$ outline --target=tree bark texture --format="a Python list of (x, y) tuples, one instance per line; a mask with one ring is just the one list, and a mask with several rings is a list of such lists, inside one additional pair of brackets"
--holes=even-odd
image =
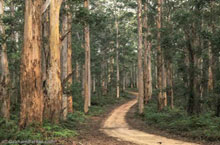
[[(89, 108), (91, 101), (91, 79), (90, 62), (90, 36), (89, 25), (86, 21), (84, 28), (85, 44), (85, 73), (84, 91), (85, 95), (84, 102), (85, 100), (84, 105), (84, 111), (86, 114), (89, 110)], [(89, 0), (84, 0), (84, 8), (89, 9)]]
[(157, 23), (157, 27), (158, 31), (157, 36), (157, 78), (158, 94), (158, 110), (160, 111), (164, 108), (165, 104), (164, 105), (164, 100), (162, 92), (163, 85), (162, 84), (162, 73), (163, 69), (161, 68), (163, 68), (162, 61), (162, 52), (160, 43), (161, 39), (161, 31), (160, 33), (161, 27), (161, 8), (162, 0), (158, 0), (158, 5), (157, 12), (158, 10)]
[(43, 99), (42, 84), (41, 61), (41, 11), (37, 11), (41, 9), (42, 4), (42, 0), (33, 1), (27, 0), (25, 2), (25, 15), (24, 38), (24, 46), (22, 51), (21, 62), (20, 71), (21, 69), (20, 78), (20, 87), (21, 103), (20, 116), (20, 120), (19, 124), (21, 128), (25, 127), (31, 124), (32, 123), (38, 123), (42, 124), (43, 116)]
[(10, 75), (8, 65), (7, 48), (6, 43), (4, 39), (5, 39), (5, 28), (2, 19), (4, 15), (4, 1), (2, 0), (0, 0), (0, 34), (4, 42), (0, 43), (0, 110), (1, 108), (0, 116), (8, 120), (10, 117)]
[(144, 91), (143, 74), (143, 69), (142, 65), (143, 65), (142, 59), (143, 53), (143, 48), (142, 44), (143, 40), (142, 31), (142, 0), (137, 0), (138, 6), (137, 14), (138, 24), (138, 94), (139, 92), (138, 98), (138, 102), (139, 114), (143, 114), (144, 106)]
[(44, 115), (45, 119), (49, 120), (54, 123), (58, 123), (60, 119), (60, 116), (62, 112), (61, 106), (62, 100), (62, 90), (61, 81), (60, 60), (60, 53), (61, 55), (60, 46), (60, 42), (59, 25), (59, 21), (60, 9), (62, 1), (63, 0), (51, 0), (50, 7), (50, 27), (49, 46), (50, 46), (49, 50), (49, 67), (47, 73), (47, 78), (46, 85), (47, 95), (45, 101)]

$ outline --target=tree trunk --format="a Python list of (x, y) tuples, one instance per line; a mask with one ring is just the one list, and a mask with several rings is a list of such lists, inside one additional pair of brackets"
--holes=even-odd
[(195, 26), (195, 24), (194, 23), (191, 30), (192, 32), (192, 38), (187, 34), (189, 46), (188, 45), (189, 59), (189, 97), (187, 111), (189, 115), (192, 115), (199, 112), (200, 108), (200, 103), (198, 92), (199, 91), (198, 84), (198, 75), (196, 74), (196, 70), (198, 70), (198, 58), (195, 54), (196, 48), (198, 48), (198, 37), (196, 33)]
[(158, 89), (158, 80), (157, 82), (158, 78), (158, 72), (157, 74), (158, 70), (157, 72), (158, 65), (157, 67), (157, 62), (155, 62), (155, 76), (154, 74), (156, 82), (155, 83), (155, 88)]
[(194, 60), (195, 62), (194, 57), (195, 57), (194, 55), (193, 48), (192, 50), (190, 43), (189, 45), (189, 49), (188, 47), (189, 53), (189, 95), (188, 106), (187, 110), (188, 114), (192, 115), (193, 114), (194, 114), (195, 98), (194, 86), (195, 81), (194, 78), (195, 80), (194, 74), (195, 76), (194, 69)]
[(163, 69), (162, 60), (162, 54), (160, 42), (161, 40), (161, 31), (160, 33), (161, 25), (161, 6), (162, 0), (158, 0), (158, 8), (157, 25), (158, 32), (157, 35), (157, 84), (159, 93), (158, 94), (158, 110), (161, 111), (164, 107), (165, 106), (163, 97), (162, 92), (162, 86), (163, 88), (162, 81), (162, 73)]
[(149, 28), (148, 27), (148, 20), (147, 15), (148, 13), (147, 2), (145, 2), (144, 7), (145, 14), (143, 23), (144, 27), (144, 37), (145, 35), (144, 40), (145, 53), (144, 56), (144, 79), (145, 95), (144, 93), (145, 103), (146, 103), (151, 99), (152, 93), (152, 82), (151, 65), (151, 47), (152, 45), (150, 41), (148, 41), (148, 36), (150, 32)]
[[(68, 31), (70, 31), (67, 36), (68, 38), (67, 43), (68, 43), (67, 47), (68, 45), (68, 50), (67, 65), (67, 76), (71, 75), (73, 71), (72, 66), (72, 35), (71, 31), (72, 27), (72, 14), (68, 12)], [(69, 93), (68, 96), (67, 105), (67, 109), (68, 113), (73, 113), (73, 106), (72, 93)], [(72, 78), (73, 78), (72, 76), (69, 80), (68, 78), (68, 86), (71, 90), (72, 83), (73, 81)], [(70, 9), (68, 5), (67, 7), (68, 11)]]
[[(212, 52), (213, 46), (212, 48), (212, 44), (209, 40), (208, 45), (208, 53), (209, 61), (208, 76), (208, 92), (213, 92), (214, 86), (214, 75), (213, 71), (215, 70), (215, 66), (216, 66), (214, 61), (213, 50)], [(210, 28), (211, 26), (211, 31), (214, 35), (216, 32), (216, 28), (215, 17), (213, 14), (211, 17)], [(210, 2), (211, 6), (211, 13), (216, 13), (214, 12), (215, 6), (215, 1), (212, 1)]]
[(62, 104), (62, 88), (61, 84), (60, 57), (60, 43), (59, 24), (59, 17), (62, 0), (51, 0), (50, 7), (50, 35), (49, 39), (50, 51), (49, 65), (46, 84), (47, 94), (45, 101), (45, 105), (44, 114), (45, 119), (52, 121), (54, 123), (58, 123), (60, 118), (60, 116), (62, 113), (62, 108), (61, 110)]
[(137, 14), (138, 22), (138, 91), (139, 93), (138, 98), (139, 114), (143, 114), (144, 106), (144, 87), (143, 78), (142, 57), (143, 54), (142, 50), (143, 52), (142, 43), (143, 39), (142, 32), (142, 0), (137, 0), (138, 6)]
[(124, 74), (122, 82), (123, 81), (122, 83), (123, 85), (122, 89), (124, 93), (125, 92), (127, 85), (127, 73), (126, 72), (123, 72)]
[(0, 43), (0, 79), (0, 110), (1, 108), (0, 116), (8, 120), (10, 117), (10, 75), (8, 66), (7, 49), (5, 37), (5, 30), (4, 25), (2, 19), (4, 15), (4, 4), (3, 0), (0, 0), (0, 33), (3, 39), (3, 41), (4, 42)]
[[(11, 88), (16, 88), (10, 91), (10, 104), (16, 104), (18, 103), (19, 95), (18, 96), (19, 92), (19, 88), (17, 87), (19, 83), (19, 77), (16, 76), (18, 76), (18, 72), (14, 71), (11, 72), (10, 82)], [(15, 31), (14, 30), (11, 34), (11, 38), (13, 42), (13, 47), (14, 47), (17, 52), (19, 48), (18, 43), (19, 33)], [(10, 8), (10, 13), (12, 18), (15, 18), (15, 4), (12, 2), (11, 1)], [(13, 64), (17, 64), (16, 59), (14, 59), (10, 62)], [(17, 66), (13, 69), (15, 70), (19, 70), (19, 67)]]
[(133, 88), (134, 88), (133, 73), (133, 64), (130, 71), (130, 87)]
[(172, 64), (169, 60), (168, 62), (168, 73), (167, 71), (168, 79), (168, 86), (169, 90), (168, 91), (168, 95), (170, 98), (170, 104), (172, 110), (174, 107), (174, 101), (173, 86), (173, 69)]
[(25, 7), (25, 14), (24, 37), (24, 46), (22, 51), (20, 71), (20, 87), (21, 103), (20, 116), (20, 120), (19, 124), (21, 128), (26, 127), (26, 126), (31, 124), (32, 123), (38, 123), (42, 124), (43, 114), (43, 93), (42, 91), (41, 60), (41, 11), (37, 11), (35, 10), (40, 10), (42, 6), (42, 0), (34, 1), (26, 0)]
[[(66, 37), (62, 40), (61, 53), (61, 79), (63, 83), (66, 78), (67, 78), (68, 74), (68, 37), (64, 36)], [(67, 100), (68, 92), (65, 92), (66, 89), (68, 89), (68, 84), (67, 84), (68, 82), (64, 83), (66, 84), (61, 84), (64, 86), (62, 86), (64, 90), (63, 89), (62, 100), (62, 113), (61, 118), (62, 120), (66, 120), (67, 118), (67, 112), (68, 114), (67, 107)], [(67, 14), (64, 14), (62, 20), (62, 36), (66, 34), (68, 30), (68, 18)], [(65, 8), (67, 11), (67, 6), (65, 3)]]
[[(184, 61), (186, 69), (187, 72), (189, 71), (190, 62), (189, 61), (189, 52), (187, 48), (184, 48), (184, 50), (185, 56)], [(189, 86), (189, 73), (187, 73), (186, 73), (183, 78), (185, 86), (185, 88), (188, 88)], [(188, 41), (187, 39), (186, 41)]]
[(119, 67), (119, 37), (118, 39), (119, 35), (119, 28), (117, 19), (115, 23), (116, 29), (116, 61), (117, 71), (116, 69), (117, 73), (116, 86), (117, 93), (116, 91), (117, 97), (118, 99), (120, 95), (120, 81), (119, 83), (120, 79), (120, 74), (119, 70), (120, 72)]
[(148, 58), (147, 63), (148, 61), (147, 66), (147, 81), (146, 79), (147, 83), (147, 87), (146, 85), (147, 91), (147, 95), (149, 100), (153, 99), (152, 98), (152, 79), (151, 64), (151, 49), (152, 45), (150, 41), (148, 45), (148, 49), (147, 52), (148, 50), (148, 55), (147, 60)]
[(103, 63), (101, 65), (101, 81), (102, 95), (106, 95), (107, 93), (106, 87), (107, 85), (106, 86), (107, 82), (105, 78), (106, 64), (104, 56), (104, 50), (102, 53), (103, 58), (102, 59)]
[(85, 65), (83, 65), (82, 68), (82, 73), (81, 77), (82, 76), (81, 78), (82, 82), (81, 80), (82, 84), (82, 96), (85, 97)]
[(209, 59), (208, 74), (208, 92), (212, 92), (214, 87), (213, 78), (213, 57), (211, 43), (210, 41), (208, 44), (209, 45), (208, 48), (208, 55)]
[[(86, 22), (84, 27), (85, 43), (85, 47), (84, 45), (85, 49), (85, 82), (84, 86), (85, 84), (84, 90), (85, 96), (84, 100), (85, 98), (84, 107), (84, 112), (87, 113), (89, 109), (88, 107), (90, 106), (91, 100), (91, 79), (90, 62), (90, 37), (89, 26), (88, 22)], [(89, 0), (84, 0), (84, 8), (89, 9)]]
[(162, 83), (163, 87), (162, 85), (163, 89), (163, 99), (164, 103), (163, 101), (165, 107), (166, 105), (167, 107), (167, 90), (166, 92), (167, 86), (167, 73), (166, 69), (164, 55), (162, 58), (162, 64), (163, 62), (162, 67)]
[(96, 91), (96, 79), (94, 74), (93, 77), (93, 86), (92, 84), (93, 88), (93, 93), (97, 92)]
[(149, 28), (148, 27), (148, 20), (147, 16), (148, 10), (147, 3), (145, 0), (144, 7), (144, 12), (145, 14), (143, 18), (144, 38), (144, 100), (145, 104), (147, 104), (149, 100), (148, 91), (148, 67), (147, 69), (148, 65), (148, 37), (147, 39), (148, 35), (148, 32), (147, 32)]
[(148, 76), (147, 79), (148, 84), (147, 85), (148, 90), (148, 94), (150, 101), (152, 98), (152, 74), (151, 65), (152, 67), (151, 62), (151, 52), (152, 44), (153, 43), (149, 42), (148, 47), (148, 58), (147, 69), (147, 73), (148, 71), (147, 76)]
[(41, 50), (42, 58), (42, 79), (43, 83), (44, 97), (46, 94), (46, 90), (45, 86), (46, 88), (45, 84), (47, 77), (47, 73), (49, 62), (48, 63), (49, 55), (49, 39), (48, 41), (49, 35), (49, 11), (46, 11), (43, 16), (43, 41), (44, 39), (43, 44), (43, 49)]
[(79, 84), (80, 80), (79, 69), (79, 65), (78, 61), (76, 61), (76, 65), (75, 68), (76, 66), (75, 71), (75, 76), (76, 82), (78, 82)]

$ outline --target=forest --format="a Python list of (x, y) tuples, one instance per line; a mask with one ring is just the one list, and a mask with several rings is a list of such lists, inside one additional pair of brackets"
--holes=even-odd
[(220, 145), (220, 0), (93, 0), (0, 0), (0, 144), (28, 144), (81, 145), (177, 145)]

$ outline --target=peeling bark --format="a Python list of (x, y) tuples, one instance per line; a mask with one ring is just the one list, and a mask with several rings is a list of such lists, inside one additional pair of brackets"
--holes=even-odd
[[(71, 74), (73, 72), (72, 65), (72, 40), (71, 42), (72, 38), (72, 30), (71, 32), (72, 26), (72, 13), (71, 15), (68, 11), (67, 17), (68, 15), (68, 31), (70, 31), (70, 34), (69, 32), (67, 36), (68, 38), (68, 50), (67, 65), (67, 76)], [(68, 113), (73, 113), (73, 105), (72, 94), (69, 94), (67, 100), (68, 98), (67, 102), (67, 106), (68, 104), (67, 109)], [(71, 86), (73, 81), (71, 76), (71, 79), (68, 80), (68, 84), (70, 88)], [(67, 9), (69, 10), (69, 8), (67, 5)]]
[(20, 120), (19, 124), (21, 128), (25, 127), (31, 124), (32, 123), (38, 123), (42, 124), (43, 116), (43, 94), (42, 90), (41, 55), (41, 12), (35, 10), (41, 9), (42, 4), (42, 0), (34, 1), (26, 0), (25, 7), (25, 15), (24, 38), (24, 46), (22, 51), (20, 71), (21, 71), (20, 78), (20, 87), (21, 103), (20, 116)]
[[(64, 40), (63, 38), (61, 45), (62, 43), (61, 48), (61, 80), (62, 82), (67, 78), (68, 74), (68, 37), (64, 37)], [(67, 83), (69, 82), (67, 82), (63, 84), (63, 89), (64, 87), (62, 98), (62, 114), (61, 116), (62, 120), (66, 120), (67, 118), (67, 112), (68, 114), (67, 107), (67, 100), (68, 92), (65, 91), (65, 89), (68, 89), (68, 85)], [(62, 20), (62, 35), (65, 35), (67, 33), (68, 29), (68, 18), (67, 14), (64, 14)], [(65, 8), (66, 10), (67, 6), (65, 3)]]
[(59, 21), (60, 9), (62, 1), (63, 0), (51, 0), (50, 7), (50, 31), (49, 42), (50, 48), (49, 55), (50, 53), (49, 60), (49, 67), (47, 73), (47, 79), (46, 83), (47, 95), (45, 101), (44, 115), (45, 119), (46, 119), (54, 123), (58, 123), (62, 112), (61, 106), (62, 98), (61, 74), (60, 67), (60, 42), (59, 25)]

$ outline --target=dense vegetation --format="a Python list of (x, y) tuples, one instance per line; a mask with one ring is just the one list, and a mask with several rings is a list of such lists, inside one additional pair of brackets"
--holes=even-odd
[(84, 114), (83, 109), (83, 102), (84, 102), (82, 97), (79, 93), (78, 95), (80, 95), (74, 101), (75, 110), (73, 114), (68, 114), (67, 119), (64, 121), (60, 122), (60, 124), (53, 124), (47, 121), (44, 121), (43, 125), (37, 124), (32, 124), (26, 128), (22, 130), (20, 130), (18, 124), (19, 120), (18, 116), (18, 111), (14, 112), (12, 112), (11, 116), (11, 120), (8, 121), (2, 118), (0, 120), (0, 140), (3, 141), (7, 140), (10, 141), (31, 141), (29, 140), (36, 141), (53, 141), (55, 142), (60, 140), (62, 143), (62, 140), (66, 139), (70, 139), (72, 137), (79, 135), (78, 131), (78, 127), (83, 124), (91, 120), (90, 118), (95, 116), (99, 116), (105, 113), (113, 106), (121, 103), (126, 101), (126, 100), (130, 99), (126, 93), (122, 93), (120, 99), (114, 99), (113, 97), (105, 96), (101, 96), (93, 95), (92, 102), (92, 107), (90, 107), (90, 112), (86, 115)]
[(138, 88), (138, 111), (148, 124), (177, 133), (197, 138), (204, 138), (209, 141), (215, 141), (220, 139), (220, 118), (220, 39), (220, 0), (139, 0), (135, 1), (123, 0), (40, 0), (30, 1), (0, 0), (0, 117), (0, 140), (9, 139), (47, 139), (55, 137), (68, 137), (77, 135), (76, 126), (92, 115), (102, 114), (107, 106), (119, 102), (121, 97), (123, 98), (126, 88)]
[(187, 112), (181, 107), (175, 107), (174, 109), (170, 109), (169, 107), (164, 108), (164, 110), (160, 112), (157, 111), (157, 107), (156, 100), (154, 99), (147, 105), (146, 105), (143, 116), (141, 116), (142, 120), (144, 120), (148, 126), (154, 129), (158, 129), (163, 130), (169, 133), (201, 141), (213, 142), (220, 141), (220, 132), (219, 130), (220, 126), (219, 121), (220, 123), (220, 118), (215, 116), (213, 111), (209, 111), (203, 112), (203, 114), (198, 116), (196, 115), (191, 116), (187, 115)]

